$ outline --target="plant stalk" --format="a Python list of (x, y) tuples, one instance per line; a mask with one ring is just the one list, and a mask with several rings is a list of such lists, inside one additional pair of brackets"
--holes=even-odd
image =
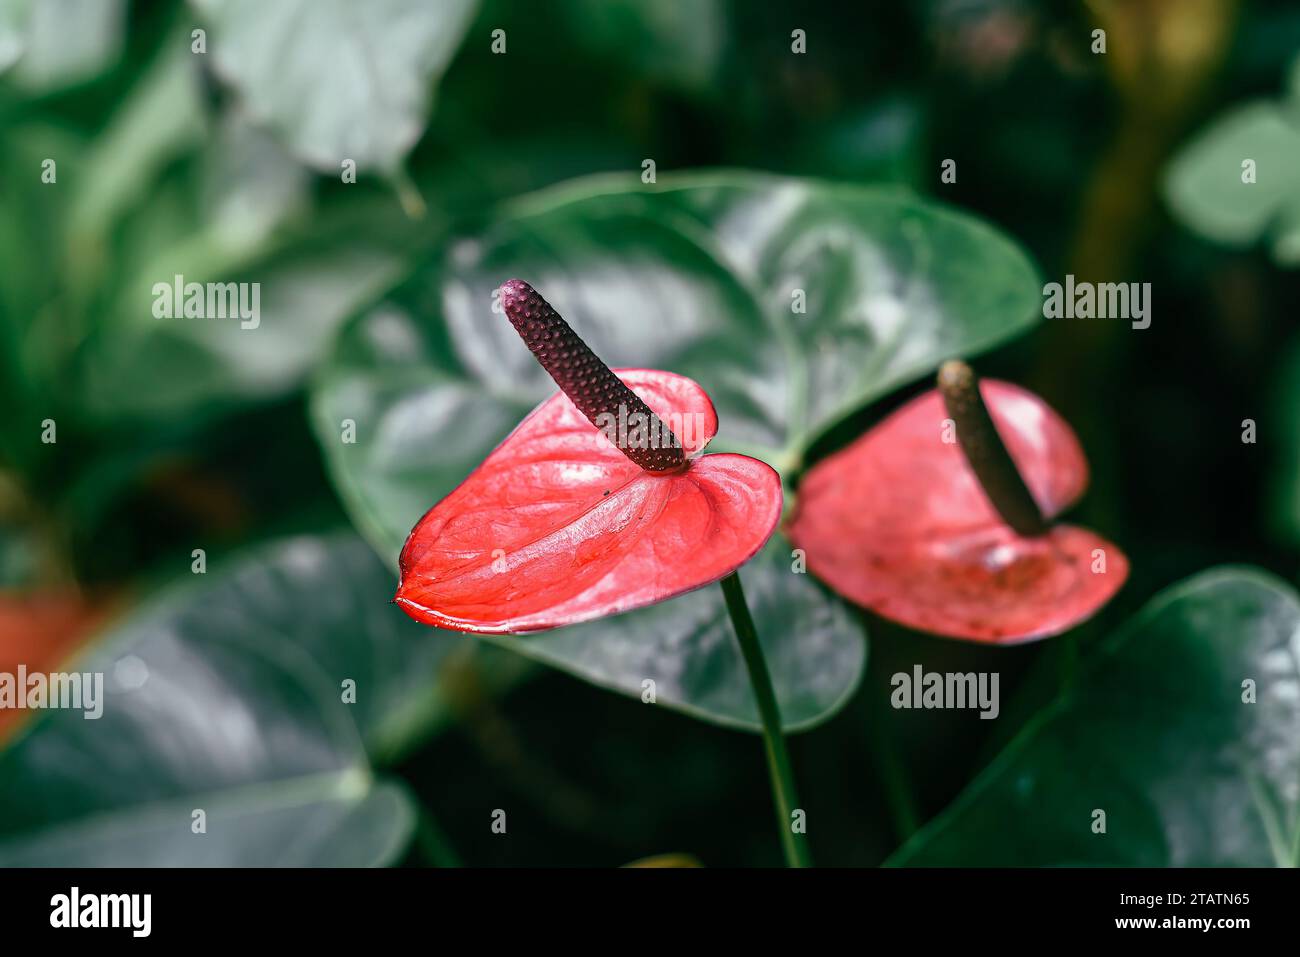
[(791, 867), (811, 867), (811, 859), (805, 834), (794, 830), (793, 812), (799, 808), (791, 765), (782, 728), (779, 708), (752, 617), (748, 608), (737, 572), (733, 572), (720, 583), (758, 706), (767, 761), (781, 841), (787, 865)]

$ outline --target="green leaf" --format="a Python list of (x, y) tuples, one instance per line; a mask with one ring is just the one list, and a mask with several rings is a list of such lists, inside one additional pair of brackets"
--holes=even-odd
[[(59, 184), (69, 181), (72, 199), (57, 246), (65, 281), (53, 308), (27, 308), (37, 328), (26, 344), (48, 342), (40, 361), (27, 364), (43, 385), (99, 422), (150, 418), (170, 421), (243, 403), (277, 397), (296, 388), (327, 346), (339, 322), (400, 275), (414, 225), (400, 220), (396, 204), (366, 195), (333, 204), (314, 218), (302, 216), (309, 203), (307, 171), (243, 116), (232, 111), (210, 125), (204, 116), (200, 75), (185, 32), (171, 29), (161, 49), (88, 149), (59, 155)], [(184, 317), (183, 302), (171, 302), (174, 319), (156, 314), (159, 286), (172, 286), (179, 274), (188, 285), (247, 283), (248, 305), (256, 285), (258, 314), (251, 318)], [(62, 195), (63, 188), (39, 186), (27, 192), (34, 197)], [(66, 158), (83, 155), (89, 176)], [(6, 222), (0, 216), (0, 245), (7, 245)]]
[[(393, 578), (359, 539), (347, 536), (295, 538), (261, 548), (216, 571), (168, 591), (116, 626), (70, 669), (104, 675), (103, 717), (89, 721), (77, 710), (45, 711), (0, 758), (0, 862), (7, 865), (196, 865), (383, 864), (400, 854), (413, 828), (414, 809), (400, 784), (375, 781), (366, 752), (389, 753), (439, 714), (436, 675), (448, 662), (473, 652), (473, 644), (418, 627), (386, 601)], [(193, 810), (207, 812), (207, 834), (191, 833)], [(343, 682), (356, 681), (356, 703), (343, 702)]]
[(0, 73), (13, 66), (13, 77), (19, 86), (36, 93), (50, 92), (93, 78), (110, 66), (121, 55), (126, 17), (126, 3), (122, 0), (0, 0)]
[[(913, 838), (890, 861), (899, 865), (1002, 865), (1089, 864), (1161, 867), (1294, 866), (1300, 863), (1300, 741), (1293, 731), (1300, 722), (1300, 601), (1291, 586), (1255, 569), (1226, 567), (1207, 571), (1160, 594), (1101, 649), (1075, 687), (1038, 715), (948, 809)], [(1094, 811), (1105, 811), (1105, 834), (1093, 833)], [(1253, 682), (1257, 702), (1247, 704), (1246, 681)]]
[[(388, 286), (401, 271), (402, 255), (389, 241), (357, 235), (349, 240), (340, 235), (299, 242), (287, 239), (265, 253), (230, 253), (220, 223), (150, 258), (123, 286), (80, 354), (84, 404), (102, 420), (141, 418), (174, 419), (212, 409), (279, 397), (295, 389), (327, 349), (335, 329), (352, 312)], [(189, 291), (178, 298), (161, 287), (174, 287), (179, 275), (186, 291), (193, 284), (225, 290), (244, 283), (238, 302), (248, 313), (190, 318), (180, 314)], [(153, 310), (160, 301), (172, 302), (172, 317), (160, 319)]]
[(22, 57), (27, 45), (27, 30), (30, 19), (33, 0), (0, 0), (0, 73), (6, 71)]
[(99, 248), (109, 243), (108, 231), (125, 210), (150, 197), (162, 171), (180, 155), (201, 145), (206, 124), (200, 67), (185, 42), (182, 29), (167, 30), (165, 42), (87, 151), (86, 168), (95, 174), (73, 178), (74, 201), (69, 226), (72, 236), (70, 242), (74, 268), (85, 270), (77, 257), (101, 258), (105, 253)]
[[(293, 214), (307, 212), (309, 183), (302, 167), (240, 113), (229, 112), (209, 130), (202, 118), (199, 79), (187, 38), (169, 30), (171, 38), (93, 146), (95, 189), (78, 191), (70, 226), (69, 271), (82, 293), (79, 315), (94, 316), (75, 363), (81, 402), (100, 421), (177, 418), (253, 401), (275, 398), (295, 389), (325, 350), (342, 320), (395, 280), (403, 268), (413, 224), (399, 219), (396, 204), (364, 197), (288, 223)], [(256, 287), (258, 314), (250, 318), (184, 317), (182, 301), (171, 295), (172, 319), (156, 314), (161, 286), (174, 286), (177, 275), (188, 285), (246, 283), (247, 305)], [(208, 132), (212, 139), (192, 170), (184, 164)]]
[(231, 248), (256, 247), (271, 236), (274, 229), (309, 206), (310, 175), (308, 170), (287, 154), (274, 138), (237, 113), (229, 111), (221, 120), (211, 150), (207, 153), (202, 185), (204, 220), (223, 246)]
[[(582, 624), (531, 637), (490, 636), (488, 640), (606, 688), (647, 701), (647, 690), (653, 686), (655, 703), (719, 725), (754, 731), (761, 729), (757, 708), (720, 588), (711, 585), (676, 599), (610, 619)], [(794, 574), (789, 546), (777, 537), (740, 572), (778, 699), (784, 728), (793, 731), (809, 729), (827, 719), (845, 705), (860, 681), (866, 660), (866, 645), (848, 610), (804, 574)]]
[(353, 160), (359, 169), (393, 173), (424, 131), (432, 87), (448, 66), (473, 16), (476, 0), (443, 0), (432, 4), (416, 0), (375, 0), (360, 7), (351, 0), (283, 0), (271, 5), (258, 0), (191, 0), (212, 26), (207, 48), (218, 73), (240, 93), (251, 115), (274, 129), (297, 157), (324, 172), (339, 174), (343, 159)]
[[(313, 392), (313, 419), (331, 471), (352, 517), (378, 550), (394, 563), (403, 540), (422, 513), (454, 488), (554, 385), (493, 306), (492, 291), (512, 275), (533, 282), (610, 365), (663, 368), (694, 377), (712, 395), (721, 421), (713, 449), (749, 452), (789, 472), (811, 441), (842, 416), (930, 369), (947, 356), (981, 351), (1031, 325), (1040, 310), (1039, 283), (1032, 265), (1014, 244), (971, 217), (901, 194), (734, 172), (676, 177), (655, 188), (624, 177), (597, 177), (536, 194), (515, 205), (482, 236), (462, 238), (345, 329)], [(723, 608), (716, 588), (703, 594), (586, 627), (502, 642), (586, 679), (639, 696), (643, 680), (679, 675), (659, 701), (722, 724), (756, 728), (738, 654), (720, 631), (701, 635), (701, 622)], [(790, 572), (788, 547), (777, 542), (771, 546), (770, 574), (753, 565), (763, 584), (745, 588), (764, 609), (756, 615), (770, 653), (789, 665), (772, 667), (787, 724), (804, 727), (829, 716), (854, 688), (864, 654), (857, 629), (807, 576)], [(344, 420), (356, 423), (355, 443), (341, 440)], [(806, 312), (792, 312), (795, 289), (804, 290)], [(719, 654), (728, 653), (700, 670), (695, 654)], [(794, 623), (812, 619), (824, 625), (801, 634)], [(653, 662), (643, 652), (650, 640), (662, 643)]]
[[(430, 728), (451, 717), (439, 681), (446, 670), (477, 668), (477, 643), (462, 636), (429, 631), (409, 619), (390, 602), (397, 583), (366, 543), (351, 533), (289, 538), (249, 553), (194, 596), (184, 614), (210, 620), (224, 632), (275, 637), (277, 644), (291, 643), (309, 657), (331, 684), (331, 700), (338, 702), (340, 683), (348, 678), (356, 682), (356, 703), (346, 708), (374, 760), (384, 763)], [(497, 688), (514, 675), (496, 674), (486, 676), (488, 687)], [(509, 656), (497, 655), (493, 664), (513, 664)]]
[[(60, 227), (67, 215), (69, 190), (60, 187), (66, 175), (75, 177), (85, 145), (84, 139), (56, 125), (36, 122), (9, 125), (0, 130), (0, 164), (24, 174), (0, 177), (0, 260), (6, 264), (6, 279), (0, 286), (0, 399), (8, 413), (0, 419), (0, 448), (9, 464), (21, 468), (41, 453), (31, 447), (29, 426), (34, 411), (40, 412), (35, 421), (53, 413), (54, 403), (43, 399), (67, 390), (67, 382), (49, 383), (48, 369), (63, 351), (58, 341), (70, 332), (64, 314), (54, 305), (65, 288), (66, 273), (60, 269), (64, 235)], [(44, 160), (58, 156), (58, 183), (40, 183)]]
[[(1294, 160), (1300, 153), (1300, 98), (1291, 102), (1257, 101), (1233, 108), (1214, 121), (1181, 150), (1171, 163), (1165, 178), (1165, 194), (1172, 211), (1188, 228), (1207, 238), (1231, 246), (1243, 248), (1268, 238), (1274, 260), (1281, 265), (1300, 265), (1300, 165)], [(1245, 161), (1254, 163), (1254, 182), (1243, 182)]]

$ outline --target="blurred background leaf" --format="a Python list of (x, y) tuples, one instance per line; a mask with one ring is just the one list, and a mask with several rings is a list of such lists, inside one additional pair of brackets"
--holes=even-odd
[[(1277, 264), (1289, 267), (1300, 263), (1300, 165), (1295, 161), (1300, 152), (1300, 91), (1291, 91), (1287, 100), (1245, 103), (1223, 114), (1185, 146), (1171, 164), (1166, 179), (1166, 196), (1176, 215), (1191, 228), (1206, 237), (1232, 246), (1247, 246), (1266, 238)], [(1296, 61), (1292, 72), (1300, 71), (1300, 60)], [(1248, 178), (1246, 163), (1253, 164)]]
[(0, 6), (0, 72), (7, 70), (22, 56), (27, 47), (27, 34), (32, 5), (31, 0), (5, 0)]
[[(235, 559), (230, 568), (171, 588), (116, 625), (87, 654), (62, 668), (103, 675), (103, 717), (90, 721), (78, 710), (43, 713), (0, 758), (4, 811), (0, 818), (0, 859), (11, 865), (352, 865), (388, 863), (401, 853), (414, 825), (414, 811), (401, 784), (375, 780), (366, 753), (389, 754), (446, 713), (433, 697), (438, 667), (448, 655), (468, 653), (460, 641), (422, 629), (380, 598), (392, 582), (359, 539), (346, 537), (290, 539)], [(207, 813), (207, 833), (190, 830), (194, 808)], [(355, 703), (345, 703), (347, 681), (354, 682)]]
[(126, 11), (126, 0), (3, 0), (0, 4), (0, 72), (12, 67), (15, 82), (30, 92), (43, 93), (92, 78), (111, 64), (122, 53)]
[(190, 0), (213, 29), (209, 48), (219, 75), (236, 88), (251, 115), (275, 129), (296, 156), (323, 172), (339, 174), (344, 160), (352, 160), (359, 170), (394, 173), (423, 131), (430, 104), (430, 88), (454, 55), (476, 6), (476, 0), (443, 0), (433, 5), (414, 0), (373, 0), (363, 10), (347, 0), (283, 0), (269, 5), (259, 0)]

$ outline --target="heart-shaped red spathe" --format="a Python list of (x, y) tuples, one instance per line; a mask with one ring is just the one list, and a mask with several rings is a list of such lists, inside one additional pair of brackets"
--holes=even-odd
[[(1007, 526), (988, 499), (945, 423), (948, 414), (939, 391), (930, 391), (909, 402), (848, 447), (814, 466), (800, 483), (798, 505), (788, 531), (794, 544), (805, 551), (809, 569), (845, 598), (911, 628), (985, 643), (1014, 643), (1058, 634), (1091, 616), (1115, 594), (1128, 576), (1128, 560), (1118, 548), (1087, 529), (1057, 524), (1044, 536), (1024, 538)], [(1082, 449), (1070, 426), (1036, 395), (1009, 383), (983, 380), (980, 392), (1002, 439), (1045, 518), (1052, 519), (1075, 502), (1087, 488), (1088, 472)]]
[(631, 461), (560, 392), (540, 404), (461, 485), (424, 515), (408, 537), (400, 559), (401, 582), (395, 599), (412, 618), (439, 627), (476, 633), (523, 633), (581, 622), (652, 604), (719, 580), (755, 555), (774, 531), (782, 511), (782, 486), (775, 470), (754, 458), (732, 454), (699, 455), (718, 429), (716, 413), (704, 389), (688, 378), (657, 370), (616, 370), (616, 374), (674, 431), (690, 459), (686, 469), (672, 474), (649, 473)]

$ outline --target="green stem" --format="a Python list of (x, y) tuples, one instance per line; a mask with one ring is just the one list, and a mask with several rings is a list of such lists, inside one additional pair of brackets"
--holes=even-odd
[(811, 860), (805, 834), (794, 830), (793, 812), (799, 808), (790, 761), (783, 734), (778, 704), (753, 621), (748, 608), (738, 574), (733, 572), (721, 581), (722, 590), (754, 692), (761, 720), (765, 750), (782, 844), (787, 864), (791, 867), (811, 867)]

